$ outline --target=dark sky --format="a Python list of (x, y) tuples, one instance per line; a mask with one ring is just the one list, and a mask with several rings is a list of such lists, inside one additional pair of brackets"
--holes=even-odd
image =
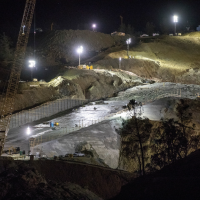
[[(200, 24), (200, 0), (128, 0), (37, 0), (35, 14), (36, 12), (36, 26), (48, 31), (52, 22), (60, 29), (77, 29), (79, 23), (80, 24), (88, 23), (89, 24), (96, 23), (98, 27), (97, 31), (108, 33), (117, 30), (120, 24), (120, 14), (124, 17), (124, 24), (130, 24), (138, 31), (144, 31), (145, 25), (148, 21), (152, 22), (156, 25), (156, 29), (159, 30), (159, 25), (163, 20), (173, 26), (171, 17), (176, 13), (179, 17), (179, 26), (185, 26), (187, 20), (194, 28)], [(17, 35), (21, 21), (25, 4), (25, 0), (0, 0), (0, 33), (4, 32), (9, 36)]]

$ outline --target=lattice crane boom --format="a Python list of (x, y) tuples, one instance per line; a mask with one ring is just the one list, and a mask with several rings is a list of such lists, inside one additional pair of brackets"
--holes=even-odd
[(0, 154), (1, 156), (4, 146), (6, 137), (9, 130), (9, 125), (12, 113), (14, 109), (14, 101), (17, 93), (21, 72), (24, 61), (25, 53), (28, 41), (30, 31), (35, 8), (36, 0), (26, 0), (26, 3), (23, 16), (19, 34), (15, 51), (13, 64), (11, 70), (10, 76), (7, 87), (6, 94), (3, 98), (3, 103), (1, 111), (0, 122)]

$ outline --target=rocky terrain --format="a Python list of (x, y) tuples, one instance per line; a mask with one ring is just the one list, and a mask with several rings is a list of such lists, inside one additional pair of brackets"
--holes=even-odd
[(111, 37), (110, 35), (89, 31), (74, 31), (71, 30), (67, 31), (59, 31), (53, 32), (41, 37), (42, 42), (39, 42), (39, 46), (38, 55), (43, 66), (52, 66), (56, 63), (57, 66), (61, 64), (66, 65), (78, 62), (76, 50), (79, 45), (84, 45), (85, 51), (82, 56), (83, 62), (90, 62), (92, 61), (95, 68), (111, 69), (112, 68), (119, 68), (119, 57), (122, 57), (121, 68), (134, 73), (141, 77), (152, 78), (162, 81), (191, 84), (200, 84), (198, 77), (199, 73), (200, 59), (199, 61), (200, 41), (200, 34), (196, 32), (183, 35), (179, 37), (163, 36), (152, 38), (139, 38), (136, 40), (132, 37), (129, 54), (132, 58), (128, 60), (125, 40), (129, 35), (125, 37)]
[[(147, 141), (143, 144), (143, 148), (146, 150), (144, 154), (145, 160), (145, 165), (150, 164), (151, 162), (151, 156), (155, 155), (154, 148), (151, 146), (156, 142), (154, 141), (155, 137), (155, 130), (159, 127), (161, 126), (161, 122), (157, 120), (156, 121), (152, 120), (149, 122), (153, 125), (152, 126), (151, 132)], [(200, 113), (200, 99), (194, 100), (185, 99), (184, 101), (188, 103), (190, 109), (189, 109), (192, 114), (192, 121), (190, 124), (191, 128), (193, 123), (195, 124), (195, 128), (191, 133), (191, 134), (196, 135), (200, 135), (200, 119), (199, 121)], [(159, 111), (164, 114), (163, 115), (164, 120), (165, 119), (169, 119), (173, 118), (173, 119), (177, 120), (176, 111), (177, 104), (180, 103), (180, 100), (176, 99), (169, 98), (166, 103), (166, 107)], [(130, 158), (123, 155), (122, 155), (120, 159), (119, 169), (120, 168), (126, 170), (130, 172), (133, 172), (137, 174), (137, 172), (139, 168), (138, 158), (135, 156), (134, 158)], [(199, 142), (198, 147), (199, 148), (200, 147), (200, 143)], [(153, 104), (159, 104), (155, 102), (154, 102)], [(162, 103), (164, 104), (164, 100)], [(126, 140), (126, 138), (123, 139)], [(191, 150), (194, 151), (194, 150), (195, 149)]]
[(70, 99), (84, 99), (95, 100), (103, 98), (111, 97), (116, 93), (120, 91), (134, 86), (143, 84), (144, 80), (131, 73), (115, 70), (116, 71), (98, 70), (89, 70), (67, 69), (61, 73), (49, 82), (20, 82), (19, 86), (18, 93), (15, 100), (15, 106), (14, 111), (17, 111), (25, 109), (50, 101), (58, 99), (58, 98), (67, 97)]
[(66, 199), (73, 200), (94, 200), (109, 199), (113, 197), (119, 193), (121, 189), (122, 185), (126, 183), (131, 180), (131, 174), (125, 172), (121, 172), (116, 170), (111, 170), (107, 168), (103, 168), (91, 166), (80, 164), (70, 163), (59, 161), (38, 161), (34, 162), (14, 161), (4, 161), (0, 160), (0, 199), (4, 200), (13, 199), (42, 199), (40, 200), (49, 199), (58, 199), (62, 200)]

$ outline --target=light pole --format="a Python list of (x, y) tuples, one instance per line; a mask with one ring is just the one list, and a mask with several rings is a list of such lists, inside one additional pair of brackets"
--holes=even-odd
[(94, 24), (92, 25), (93, 29), (93, 33), (95, 28), (96, 28), (96, 24)]
[(29, 143), (29, 136), (31, 133), (31, 131), (29, 127), (28, 127), (26, 131), (26, 132), (28, 136), (28, 156), (29, 154), (29, 148), (30, 150)]
[(121, 56), (119, 59), (119, 69), (121, 69)]
[(33, 60), (29, 60), (29, 66), (31, 69), (31, 82), (32, 80), (32, 70), (35, 66), (35, 61)]
[(24, 28), (25, 30), (25, 25), (23, 25), (22, 28), (23, 28), (23, 32), (22, 35), (25, 35)]
[(178, 16), (174, 15), (173, 20), (174, 18), (175, 29), (174, 31), (175, 33), (176, 36), (176, 24), (178, 21)]
[(129, 60), (129, 45), (131, 42), (131, 38), (130, 38), (126, 40), (127, 46), (127, 54)]
[(81, 45), (77, 50), (77, 51), (79, 55), (79, 67), (80, 65), (80, 55), (83, 51), (83, 47)]

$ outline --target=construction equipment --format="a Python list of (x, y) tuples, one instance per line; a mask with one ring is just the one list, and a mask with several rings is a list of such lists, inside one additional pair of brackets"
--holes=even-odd
[(84, 65), (80, 65), (76, 68), (81, 69), (85, 69), (90, 70), (91, 69), (92, 71), (93, 67), (91, 64), (91, 66), (87, 65), (88, 66)]
[(36, 0), (26, 0), (26, 3), (23, 16), (19, 34), (15, 51), (13, 64), (11, 70), (10, 76), (6, 92), (6, 94), (3, 98), (3, 104), (1, 109), (0, 122), (0, 154), (1, 156), (4, 146), (6, 137), (9, 129), (9, 125), (12, 113), (14, 109), (14, 102), (18, 87), (22, 68), (24, 60), (25, 53), (28, 41), (30, 30), (35, 8)]

